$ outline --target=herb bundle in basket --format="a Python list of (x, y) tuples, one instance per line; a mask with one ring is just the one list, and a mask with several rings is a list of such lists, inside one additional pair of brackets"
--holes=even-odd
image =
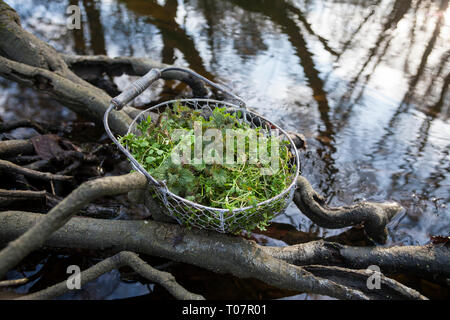
[[(124, 145), (149, 174), (159, 181), (164, 181), (169, 190), (180, 197), (201, 205), (209, 207), (233, 210), (255, 205), (255, 210), (248, 210), (232, 218), (239, 219), (239, 227), (234, 228), (233, 233), (237, 233), (243, 230), (250, 231), (256, 227), (263, 231), (276, 212), (283, 208), (270, 207), (258, 212), (257, 204), (275, 197), (287, 189), (292, 182), (292, 163), (293, 155), (289, 149), (289, 142), (281, 139), (277, 140), (277, 162), (275, 168), (272, 161), (251, 160), (255, 153), (260, 154), (263, 150), (270, 159), (274, 149), (272, 145), (276, 140), (262, 128), (253, 126), (245, 120), (240, 111), (231, 111), (223, 107), (217, 107), (207, 112), (201, 109), (193, 109), (177, 101), (160, 113), (150, 114), (136, 126), (136, 130), (120, 138), (120, 143)], [(203, 138), (209, 129), (220, 130), (222, 143)], [(174, 161), (173, 154), (185, 150), (191, 151), (189, 161), (182, 162)], [(198, 225), (199, 221), (194, 224), (195, 214), (183, 223), (187, 226)], [(241, 149), (237, 146), (239, 134), (246, 133)], [(196, 134), (195, 125), (200, 126), (202, 139)], [(201, 156), (196, 158), (196, 145), (201, 147)], [(249, 137), (256, 137), (256, 144), (252, 143)], [(208, 149), (209, 159), (202, 153)], [(251, 214), (252, 219), (246, 219), (245, 214)], [(212, 221), (205, 221), (206, 225)], [(180, 129), (184, 132), (181, 136)]]

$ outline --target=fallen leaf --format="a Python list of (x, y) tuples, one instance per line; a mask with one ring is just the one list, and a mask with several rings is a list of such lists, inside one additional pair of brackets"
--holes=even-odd
[(40, 135), (30, 138), (36, 153), (38, 155), (43, 159), (48, 160), (57, 156), (64, 151), (61, 147), (59, 143), (61, 139), (60, 137), (54, 134), (49, 134), (45, 135)]

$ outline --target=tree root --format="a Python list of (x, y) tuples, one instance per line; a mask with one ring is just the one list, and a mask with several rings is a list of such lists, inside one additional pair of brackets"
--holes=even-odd
[[(198, 230), (193, 230), (185, 233), (183, 243), (174, 246), (173, 241), (181, 232), (181, 228), (177, 225), (160, 223), (152, 221), (132, 221), (106, 220), (75, 217), (60, 229), (45, 243), (50, 246), (86, 248), (92, 245), (94, 250), (105, 249), (121, 251), (125, 250), (136, 251), (151, 255), (191, 264), (221, 273), (231, 273), (237, 276), (246, 278), (250, 277), (258, 279), (277, 287), (303, 292), (310, 292), (345, 299), (369, 299), (366, 295), (361, 292), (324, 279), (318, 278), (299, 267), (274, 258), (264, 252), (262, 248), (247, 240), (216, 233), (211, 233)], [(40, 224), (46, 217), (42, 215), (20, 212), (1, 212), (0, 217), (0, 233), (3, 241), (5, 236), (9, 237), (16, 234), (17, 228), (10, 230), (8, 226), (13, 220), (26, 228), (36, 223)]]
[(69, 181), (74, 180), (72, 176), (59, 175), (46, 172), (42, 172), (22, 167), (8, 161), (0, 159), (0, 170), (8, 171), (20, 174), (29, 177), (36, 179), (45, 180), (50, 181), (48, 180), (63, 181)]
[[(175, 298), (182, 300), (204, 300), (203, 296), (189, 292), (176, 282), (175, 278), (169, 273), (155, 269), (138, 257), (138, 255), (132, 252), (123, 251), (111, 257), (106, 259), (84, 271), (80, 275), (81, 286), (94, 280), (103, 274), (115, 269), (125, 266), (129, 266), (136, 272), (150, 281), (158, 283), (168, 290)], [(17, 300), (35, 300), (52, 299), (70, 291), (65, 280), (62, 282), (47, 288), (41, 291), (18, 298)]]
[(5, 141), (0, 141), (0, 156), (1, 158), (5, 158), (14, 157), (14, 156), (26, 154), (26, 155), (34, 153), (34, 148), (32, 142), (28, 140), (7, 140)]
[(386, 225), (396, 214), (403, 210), (401, 206), (394, 202), (377, 203), (367, 202), (362, 202), (351, 206), (337, 207), (333, 208), (326, 205), (324, 200), (312, 187), (306, 178), (299, 176), (297, 182), (298, 187), (294, 195), (294, 202), (305, 215), (315, 223), (321, 227), (333, 229), (341, 228), (358, 224), (364, 224), (365, 233), (377, 243), (385, 243), (387, 238), (387, 232)]
[(20, 120), (12, 121), (5, 123), (0, 123), (0, 132), (4, 132), (13, 130), (19, 128), (31, 128), (35, 129), (38, 133), (43, 134), (45, 134), (51, 132), (56, 132), (64, 130), (62, 129), (64, 128), (60, 127), (43, 123), (36, 122), (28, 119), (24, 119)]
[[(96, 180), (85, 182), (45, 215), (44, 218), (18, 238), (10, 243), (0, 253), (0, 279), (9, 269), (13, 267), (32, 251), (42, 245), (51, 234), (61, 228), (71, 217), (92, 200), (105, 195), (114, 195), (127, 192), (133, 189), (141, 189), (147, 186), (146, 178), (139, 173), (132, 173), (124, 176), (101, 178)], [(228, 265), (229, 270), (225, 266), (225, 272), (230, 271), (248, 277), (259, 274), (260, 279), (270, 284), (301, 291), (314, 292), (320, 294), (335, 296), (341, 298), (367, 299), (368, 297), (360, 292), (329, 281), (322, 281), (299, 267), (287, 263), (280, 260), (276, 260), (259, 250), (262, 254), (248, 266), (249, 254), (237, 257), (233, 263)], [(224, 246), (223, 242), (230, 238), (232, 242), (240, 241), (240, 238), (229, 237), (223, 239), (219, 237), (226, 237), (220, 234), (217, 235), (200, 231), (194, 234), (196, 244), (214, 242), (214, 246), (203, 247), (206, 251), (215, 250), (217, 245)], [(221, 264), (225, 261), (230, 261), (230, 256), (226, 256), (218, 260), (208, 262), (208, 267), (214, 266), (214, 270), (220, 270), (224, 268)], [(210, 252), (202, 252), (202, 248), (193, 248), (195, 253), (195, 260), (190, 262), (201, 260), (208, 261), (201, 256), (218, 256)], [(180, 230), (177, 225), (169, 225), (167, 230)], [(244, 247), (253, 252), (248, 243), (244, 242)], [(90, 232), (74, 233), (86, 236)], [(173, 251), (174, 246), (169, 241), (168, 246)], [(156, 230), (156, 234), (166, 234), (168, 233)], [(173, 252), (169, 252), (170, 259), (174, 259)], [(5, 229), (0, 234), (4, 235), (8, 233)], [(160, 243), (162, 239), (154, 239)], [(3, 213), (1, 217), (7, 216)], [(232, 247), (237, 246), (236, 242)]]
[(45, 198), (47, 192), (43, 191), (39, 191), (21, 190), (10, 190), (0, 189), (0, 197), (6, 198), (21, 199), (40, 199)]
[[(414, 291), (408, 291), (399, 284), (396, 291), (391, 288), (389, 292), (379, 292), (375, 295), (362, 289), (361, 282), (344, 284), (334, 281), (331, 277), (319, 277), (290, 261), (279, 257), (275, 258), (273, 254), (276, 250), (272, 248), (261, 247), (242, 239), (214, 233), (208, 233), (198, 230), (190, 235), (194, 238), (187, 241), (193, 246), (191, 256), (184, 251), (178, 258), (173, 248), (181, 246), (172, 244), (181, 233), (177, 225), (165, 225), (166, 231), (155, 230), (145, 234), (165, 234), (164, 239), (149, 239), (151, 243), (169, 242), (169, 251), (155, 253), (153, 248), (142, 252), (192, 264), (221, 272), (228, 272), (241, 277), (254, 277), (267, 283), (285, 289), (308, 292), (326, 295), (344, 299), (361, 299), (397, 297), (420, 299), (425, 298)], [(147, 188), (147, 179), (139, 173), (133, 173), (123, 176), (102, 178), (84, 183), (58, 204), (46, 215), (20, 236), (0, 252), (0, 278), (32, 251), (43, 245), (54, 232), (58, 233), (65, 228), (64, 224), (75, 214), (85, 206), (98, 197), (130, 192), (130, 190), (143, 189)], [(102, 235), (103, 240), (95, 239), (102, 244), (103, 249), (105, 245), (105, 239), (113, 239), (112, 235), (104, 234), (98, 229), (94, 232), (86, 230), (69, 230), (64, 234), (83, 235), (91, 234)], [(212, 248), (216, 249), (219, 243), (222, 247), (230, 246), (230, 250), (225, 250), (222, 257), (216, 260), (210, 260), (200, 257), (211, 256), (217, 257), (217, 253), (209, 252)], [(119, 250), (130, 250), (138, 252), (143, 249), (138, 246), (129, 248), (126, 244)], [(213, 241), (214, 245), (203, 249), (197, 246), (208, 241)], [(102, 222), (101, 230), (107, 229), (102, 220), (95, 219), (92, 225)], [(0, 234), (5, 235), (11, 234), (11, 230), (0, 228)], [(84, 249), (82, 244), (71, 238), (70, 243)], [(126, 229), (113, 232), (123, 237)], [(166, 240), (167, 234), (175, 232), (170, 241)], [(239, 248), (240, 256), (236, 257), (233, 248)], [(0, 213), (0, 219), (8, 215), (8, 212)], [(22, 221), (14, 225), (25, 226), (26, 222)], [(78, 227), (83, 225), (82, 221), (75, 220)], [(136, 226), (132, 227), (128, 226), (128, 230), (136, 231)], [(9, 225), (5, 222), (1, 224), (5, 228)], [(315, 260), (310, 260), (308, 265), (312, 264)], [(223, 262), (232, 261), (231, 265)], [(249, 260), (253, 261), (249, 267)], [(111, 246), (117, 248), (117, 244)], [(145, 222), (148, 224), (156, 222)], [(232, 243), (227, 243), (231, 239)]]

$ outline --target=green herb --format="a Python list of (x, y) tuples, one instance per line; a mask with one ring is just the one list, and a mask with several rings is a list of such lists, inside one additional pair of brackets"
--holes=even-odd
[[(288, 148), (287, 142), (279, 141), (279, 151), (278, 168), (269, 175), (261, 175), (261, 169), (271, 170), (271, 163), (264, 163), (258, 160), (255, 164), (249, 161), (252, 152), (256, 151), (247, 138), (244, 144), (244, 152), (238, 153), (237, 140), (229, 141), (235, 147), (232, 156), (236, 161), (242, 157), (247, 160), (231, 164), (226, 164), (226, 148), (227, 143), (225, 131), (229, 129), (238, 135), (245, 130), (251, 130), (254, 135), (258, 137), (257, 149), (260, 151), (265, 147), (270, 158), (272, 140), (258, 128), (253, 128), (243, 120), (240, 112), (232, 112), (217, 107), (209, 114), (201, 110), (194, 110), (176, 101), (172, 108), (168, 108), (153, 119), (149, 116), (137, 125), (137, 134), (130, 133), (120, 138), (120, 142), (128, 148), (137, 161), (154, 177), (158, 180), (164, 180), (170, 191), (188, 200), (207, 206), (232, 210), (249, 206), (253, 206), (277, 195), (287, 188), (292, 181), (292, 169), (289, 165), (292, 155)], [(222, 133), (223, 144), (222, 161), (206, 162), (202, 156), (198, 163), (175, 164), (172, 160), (171, 154), (184, 145), (193, 154), (196, 140), (194, 124), (197, 120), (201, 125), (203, 135), (208, 129), (219, 129)], [(256, 207), (234, 215), (229, 214), (229, 220), (236, 221), (234, 233), (238, 233), (244, 230), (251, 231), (256, 227), (264, 231), (274, 213), (282, 209), (283, 203), (279, 201), (266, 210)], [(219, 219), (212, 214), (205, 217), (196, 217), (195, 213), (184, 223), (189, 227), (196, 218), (196, 223), (205, 226), (218, 223)], [(174, 133), (176, 129), (185, 129), (185, 134), (181, 137), (176, 137)], [(221, 150), (212, 148), (211, 157), (219, 155)], [(201, 145), (203, 152), (211, 142), (203, 141)]]

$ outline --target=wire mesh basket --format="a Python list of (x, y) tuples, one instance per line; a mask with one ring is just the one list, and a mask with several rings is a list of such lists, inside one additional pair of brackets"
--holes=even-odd
[[(130, 161), (134, 169), (147, 177), (150, 191), (156, 195), (162, 205), (167, 209), (166, 213), (180, 224), (191, 227), (213, 230), (223, 233), (238, 233), (244, 230), (252, 230), (262, 221), (267, 221), (284, 212), (292, 200), (300, 167), (298, 153), (294, 143), (289, 135), (277, 125), (247, 108), (243, 100), (216, 84), (188, 69), (170, 67), (160, 70), (153, 69), (135, 82), (120, 95), (112, 100), (110, 106), (105, 113), (104, 120), (105, 128), (109, 136)], [(139, 134), (137, 126), (150, 115), (153, 117), (160, 114), (175, 103), (180, 103), (194, 110), (200, 110), (205, 114), (211, 114), (215, 108), (221, 108), (225, 107), (227, 112), (238, 113), (241, 121), (245, 121), (252, 128), (262, 128), (269, 132), (277, 131), (277, 138), (286, 143), (292, 156), (289, 162), (289, 175), (292, 179), (288, 187), (274, 197), (254, 205), (236, 209), (228, 209), (209, 207), (186, 199), (170, 191), (167, 187), (165, 181), (159, 181), (149, 174), (131, 154), (129, 149), (121, 145), (113, 135), (108, 124), (108, 116), (112, 109), (120, 110), (123, 106), (145, 90), (152, 83), (161, 77), (164, 72), (173, 70), (182, 71), (200, 79), (227, 94), (239, 102), (238, 104), (210, 99), (181, 99), (164, 102), (154, 106), (139, 113), (129, 126), (127, 133)]]

